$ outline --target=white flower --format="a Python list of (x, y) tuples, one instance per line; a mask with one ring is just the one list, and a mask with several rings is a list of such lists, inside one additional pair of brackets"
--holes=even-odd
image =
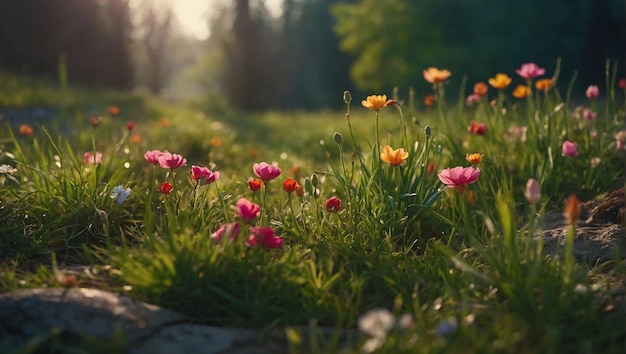
[(6, 164), (2, 164), (1, 166), (0, 164), (0, 174), (12, 175), (13, 173), (17, 172), (17, 169), (16, 169), (11, 166)]
[(386, 338), (387, 334), (395, 325), (395, 317), (388, 309), (381, 308), (371, 310), (359, 317), (358, 322), (359, 330), (375, 338), (383, 339)]
[(111, 194), (111, 198), (117, 198), (117, 203), (121, 205), (127, 199), (131, 192), (131, 188), (125, 188), (121, 185), (117, 186), (113, 189), (113, 193)]

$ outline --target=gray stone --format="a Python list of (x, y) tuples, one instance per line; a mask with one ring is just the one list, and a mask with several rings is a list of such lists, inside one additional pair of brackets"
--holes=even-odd
[[(58, 289), (28, 289), (0, 295), (0, 353), (33, 352), (71, 352), (83, 352), (144, 354), (270, 354), (290, 353), (284, 329), (280, 328), (273, 331), (265, 331), (260, 329), (224, 328), (189, 323), (185, 317), (175, 312), (163, 309), (156, 306), (133, 300), (121, 295), (99, 290), (82, 288)], [(321, 337), (323, 342), (337, 334), (333, 329), (312, 327), (294, 328), (302, 335), (301, 347), (310, 347), (305, 339), (317, 336)], [(358, 331), (343, 331), (338, 338), (341, 347), (351, 346), (358, 339)]]
[[(605, 225), (586, 225), (577, 227), (575, 232), (573, 252), (578, 260), (592, 264), (606, 261), (614, 259), (616, 256), (621, 258), (626, 257), (626, 233), (624, 229), (618, 225), (614, 224), (609, 224)], [(565, 247), (567, 235), (570, 229), (570, 226), (563, 226), (544, 231), (535, 237), (542, 237), (544, 241), (544, 253), (553, 255), (562, 252)]]

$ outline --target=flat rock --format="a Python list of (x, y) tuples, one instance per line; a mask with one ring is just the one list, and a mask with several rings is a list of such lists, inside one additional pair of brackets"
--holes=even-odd
[[(289, 346), (283, 329), (269, 332), (259, 329), (225, 328), (194, 324), (178, 313), (145, 303), (133, 300), (121, 295), (100, 290), (81, 288), (64, 289), (52, 288), (48, 289), (27, 289), (0, 295), (0, 353), (32, 352), (39, 353), (92, 352), (108, 352), (138, 354), (227, 354), (273, 354), (288, 353)], [(342, 335), (342, 346), (350, 345), (358, 335), (348, 331), (348, 336)], [(335, 333), (331, 330), (314, 328), (316, 336), (330, 337)], [(302, 338), (310, 338), (312, 328), (298, 328)]]
[[(591, 264), (611, 260), (617, 257), (621, 258), (626, 257), (626, 232), (621, 226), (614, 224), (608, 224), (606, 225), (582, 225), (576, 228), (573, 251), (577, 259)], [(544, 231), (535, 238), (542, 237), (544, 241), (544, 253), (553, 255), (562, 252), (565, 248), (566, 238), (570, 228), (569, 226), (563, 226)]]

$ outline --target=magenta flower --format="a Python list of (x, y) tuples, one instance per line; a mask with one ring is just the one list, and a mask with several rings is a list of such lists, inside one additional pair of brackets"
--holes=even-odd
[(158, 158), (160, 157), (159, 156), (168, 151), (153, 150), (149, 150), (144, 154), (144, 158), (150, 163), (154, 165), (160, 164), (159, 163)]
[(562, 143), (562, 155), (569, 158), (573, 157), (577, 157), (579, 154), (576, 143), (568, 140)]
[(599, 97), (599, 89), (597, 85), (589, 85), (585, 93), (587, 98), (594, 100)]
[(439, 172), (438, 176), (441, 182), (445, 184), (448, 188), (456, 188), (460, 190), (464, 190), (465, 186), (472, 183), (476, 182), (480, 175), (480, 170), (473, 167), (467, 167), (457, 166), (457, 167), (445, 169)]
[(260, 163), (255, 163), (253, 166), (253, 171), (256, 176), (265, 181), (269, 181), (277, 177), (281, 174), (281, 170), (278, 166), (267, 164), (265, 161)]
[(521, 68), (516, 70), (516, 72), (519, 76), (528, 81), (545, 74), (545, 69), (543, 68), (538, 67), (535, 63), (524, 63), (526, 64), (522, 64)]
[(242, 221), (246, 223), (250, 223), (260, 216), (260, 207), (256, 204), (251, 202), (244, 198), (240, 198), (236, 204), (238, 214)]
[(539, 201), (540, 197), (540, 190), (539, 185), (537, 180), (533, 178), (529, 179), (526, 185), (525, 194), (526, 199), (528, 200), (531, 205), (535, 204)]
[(192, 165), (190, 172), (193, 180), (198, 182), (202, 182), (208, 184), (215, 182), (220, 176), (220, 172), (218, 171), (213, 172), (206, 167), (202, 167), (194, 165)]
[(246, 243), (247, 246), (252, 247), (260, 246), (271, 249), (275, 248), (279, 248), (282, 246), (283, 240), (278, 236), (274, 234), (274, 230), (270, 228), (266, 227), (250, 227), (251, 234)]
[(95, 152), (95, 154), (91, 152), (85, 152), (83, 158), (83, 162), (91, 164), (97, 164), (101, 163), (103, 154), (100, 152)]
[(187, 160), (180, 155), (167, 152), (162, 152), (158, 157), (158, 162), (160, 166), (165, 169), (173, 169), (181, 167), (186, 165)]
[(238, 222), (233, 223), (221, 225), (220, 228), (210, 235), (210, 238), (217, 241), (217, 242), (221, 242), (223, 236), (229, 237), (231, 242), (235, 240), (238, 235), (240, 228)]

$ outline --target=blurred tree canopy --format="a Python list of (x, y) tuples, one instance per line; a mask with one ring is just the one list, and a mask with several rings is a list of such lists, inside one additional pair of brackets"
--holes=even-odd
[(34, 75), (56, 77), (60, 56), (64, 55), (70, 80), (77, 83), (122, 88), (130, 88), (133, 83), (133, 67), (129, 48), (133, 26), (130, 19), (128, 0), (0, 0), (0, 68)]
[(336, 32), (340, 39), (341, 49), (356, 56), (349, 73), (359, 89), (377, 91), (396, 86), (404, 87), (423, 82), (421, 71), (430, 66), (449, 69), (460, 77), (466, 73), (471, 81), (484, 81), (498, 72), (513, 73), (523, 62), (534, 62), (552, 71), (558, 56), (563, 58), (562, 75), (571, 76), (576, 69), (579, 73), (579, 81), (586, 85), (592, 83), (603, 83), (606, 59), (617, 61), (622, 68), (626, 63), (626, 12), (623, 0), (528, 0), (522, 1), (476, 0), (470, 2), (457, 0), (386, 0), (384, 4), (376, 0), (361, 0), (354, 2), (344, 2), (333, 7), (333, 13), (337, 20)]

